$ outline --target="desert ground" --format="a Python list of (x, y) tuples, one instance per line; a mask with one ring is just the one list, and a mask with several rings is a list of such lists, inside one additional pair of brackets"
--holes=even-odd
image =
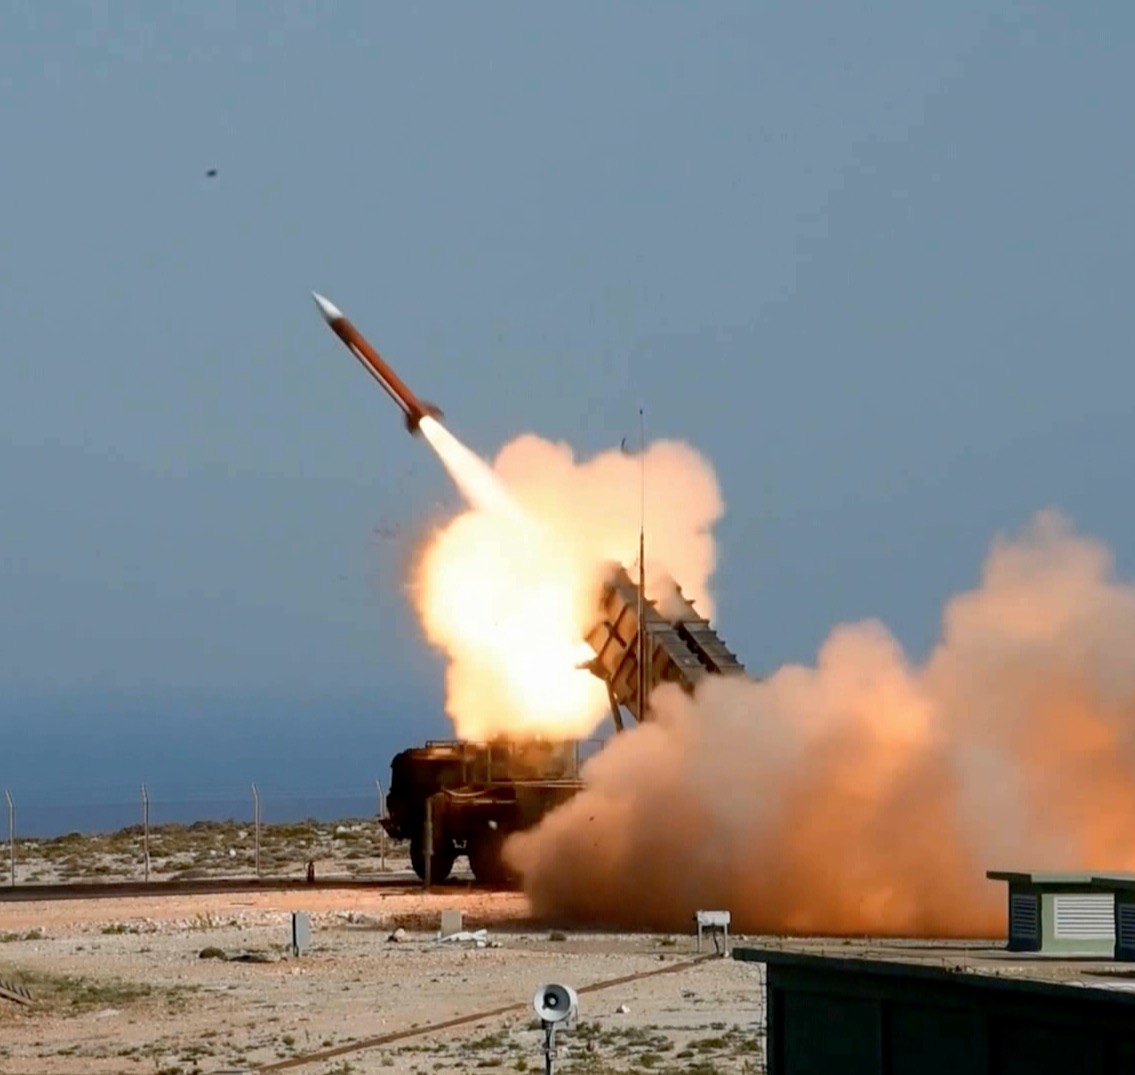
[[(0, 999), (0, 1073), (48, 1075), (137, 1072), (147, 1075), (292, 1070), (318, 1075), (543, 1070), (543, 1036), (529, 1003), (538, 985), (558, 980), (581, 990), (578, 1021), (557, 1036), (559, 1072), (762, 1072), (763, 977), (759, 966), (716, 957), (707, 941), (699, 963), (694, 935), (619, 934), (558, 929), (531, 919), (522, 893), (481, 891), (462, 880), (426, 892), (404, 873), (404, 850), (387, 846), (384, 856), (392, 884), (382, 888), (297, 887), (279, 891), (0, 902), (0, 981), (28, 991), (32, 1004)], [(22, 876), (41, 880), (134, 877), (113, 854), (114, 838), (65, 838), (65, 855), (48, 841), (19, 846)], [(287, 861), (316, 861), (321, 879), (376, 867), (369, 854), (345, 860), (337, 843), (357, 854), (364, 839), (335, 840), (335, 827), (313, 826)], [(225, 845), (237, 832), (203, 828), (192, 838), (184, 831), (167, 834), (180, 850), (176, 869), (163, 860), (159, 875), (204, 870), (216, 859), (232, 860)], [(291, 950), (292, 911), (304, 911), (311, 921), (311, 947), (297, 956)], [(442, 910), (461, 910), (466, 938), (439, 940)], [(278, 842), (262, 834), (261, 857)]]

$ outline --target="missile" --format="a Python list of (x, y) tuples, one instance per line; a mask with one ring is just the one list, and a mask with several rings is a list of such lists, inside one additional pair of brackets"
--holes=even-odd
[(428, 415), (439, 419), (444, 415), (436, 405), (419, 399), (401, 380), (345, 315), (332, 303), (320, 294), (313, 292), (313, 297), (323, 317), (332, 330), (367, 370), (387, 392), (404, 413), (406, 426), (410, 434), (418, 434), (421, 420)]

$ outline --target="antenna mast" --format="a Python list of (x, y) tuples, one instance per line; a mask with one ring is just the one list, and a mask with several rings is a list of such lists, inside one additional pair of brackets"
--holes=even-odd
[(645, 572), (644, 545), (645, 515), (645, 441), (643, 408), (639, 407), (640, 425), (640, 517), (639, 570), (637, 612), (638, 634), (637, 642), (638, 652), (637, 670), (638, 676), (637, 693), (640, 724), (646, 717), (647, 675), (646, 668), (647, 652), (644, 614)]

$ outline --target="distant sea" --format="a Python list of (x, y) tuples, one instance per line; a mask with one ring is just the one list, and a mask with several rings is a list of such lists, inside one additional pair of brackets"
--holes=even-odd
[(289, 702), (203, 703), (192, 705), (157, 702), (143, 710), (119, 704), (100, 709), (89, 703), (52, 706), (48, 712), (12, 714), (8, 705), (0, 705), (0, 843), (8, 839), (8, 819), (4, 791), (12, 791), (17, 838), (112, 831), (142, 822), (142, 784), (148, 788), (150, 825), (201, 820), (254, 820), (253, 783), (259, 790), (263, 823), (376, 817), (379, 805), (378, 781), (388, 789), (391, 758), (400, 750), (453, 734), (444, 715), (418, 719), (421, 708), (387, 700), (385, 714), (371, 703)]

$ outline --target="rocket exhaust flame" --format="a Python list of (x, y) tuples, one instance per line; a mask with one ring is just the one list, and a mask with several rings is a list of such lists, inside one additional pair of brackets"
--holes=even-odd
[[(638, 496), (625, 496), (639, 481), (639, 461), (613, 451), (577, 464), (569, 448), (526, 436), (505, 447), (491, 468), (434, 420), (425, 418), (420, 427), (471, 506), (433, 537), (421, 560), (418, 580), (419, 610), (428, 639), (448, 654), (447, 707), (461, 737), (480, 739), (503, 733), (519, 737), (570, 738), (588, 736), (609, 713), (606, 688), (584, 665), (595, 657), (584, 639), (597, 613), (603, 577), (610, 562), (632, 563), (636, 554), (640, 525)], [(650, 448), (650, 457), (666, 469), (678, 493), (684, 485), (689, 495), (657, 505), (657, 517), (646, 521), (671, 537), (657, 544), (647, 591), (661, 599), (666, 596), (667, 570), (680, 571), (690, 593), (704, 594), (712, 563), (707, 530), (721, 508), (714, 480), (701, 458), (683, 446), (663, 442)]]

